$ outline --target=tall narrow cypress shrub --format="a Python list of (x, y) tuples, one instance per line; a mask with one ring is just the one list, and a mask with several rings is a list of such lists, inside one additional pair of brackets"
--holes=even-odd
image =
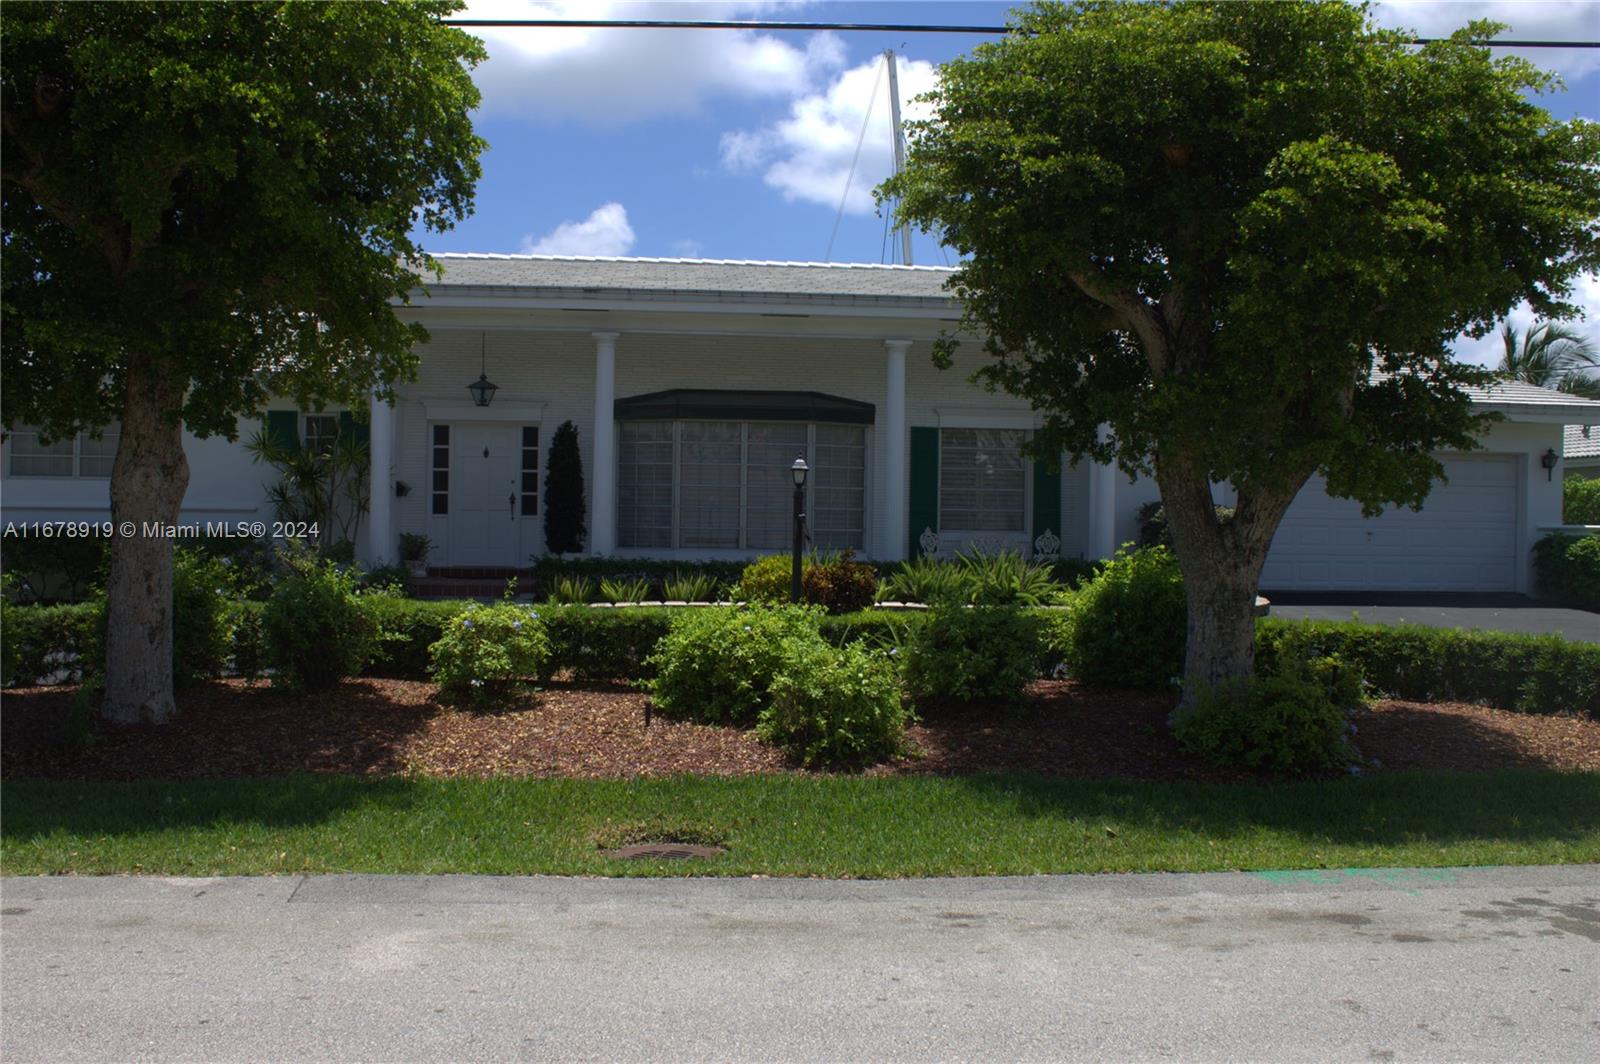
[(544, 525), (547, 552), (557, 555), (582, 551), (586, 532), (584, 486), (577, 429), (571, 420), (562, 423), (554, 432), (549, 447), (544, 492)]

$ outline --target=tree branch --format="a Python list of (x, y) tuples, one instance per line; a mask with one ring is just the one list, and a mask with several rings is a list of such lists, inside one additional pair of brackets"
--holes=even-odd
[(1153, 376), (1158, 378), (1166, 374), (1171, 362), (1171, 348), (1168, 331), (1160, 309), (1151, 305), (1136, 294), (1117, 290), (1106, 284), (1101, 277), (1082, 271), (1069, 271), (1068, 276), (1086, 295), (1113, 310), (1122, 324), (1137, 335), (1145, 352)]

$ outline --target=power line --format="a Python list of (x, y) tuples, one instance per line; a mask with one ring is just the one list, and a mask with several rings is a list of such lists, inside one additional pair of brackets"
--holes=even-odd
[[(810, 31), (944, 33), (957, 33), (983, 35), (1003, 35), (1015, 32), (1013, 27), (935, 24), (914, 25), (902, 24), (776, 21), (754, 20), (580, 20), (558, 19), (444, 19), (442, 24), (464, 28), (563, 28), (654, 29), (734, 29), (784, 31)], [(1572, 48), (1589, 49), (1600, 48), (1600, 41), (1510, 40), (1472, 41), (1477, 46), (1504, 48)], [(1447, 42), (1448, 38), (1410, 38), (1408, 43), (1421, 45)]]

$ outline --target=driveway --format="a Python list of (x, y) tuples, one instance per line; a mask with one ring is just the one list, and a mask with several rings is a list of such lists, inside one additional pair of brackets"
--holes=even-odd
[(1410, 623), (1443, 628), (1479, 629), (1528, 634), (1559, 634), (1571, 640), (1600, 643), (1600, 613), (1549, 605), (1525, 596), (1511, 594), (1331, 592), (1323, 593), (1262, 591), (1271, 603), (1269, 616), (1287, 619), (1348, 620), (1358, 616), (1362, 622), (1385, 624)]
[(505, 877), (53, 878), (0, 880), (1, 1056), (8, 1061), (368, 1059), (737, 1060), (1388, 1060), (1595, 1061), (1600, 1048), (1600, 867), (1509, 869), (1377, 869), (1245, 874), (1083, 876), (859, 882), (791, 880), (595, 880)]

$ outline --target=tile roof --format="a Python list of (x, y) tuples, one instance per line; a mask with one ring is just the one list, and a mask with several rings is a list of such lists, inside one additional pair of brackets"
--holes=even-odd
[(434, 256), (446, 270), (442, 282), (427, 282), (430, 289), (451, 286), (481, 286), (631, 292), (687, 293), (817, 297), (867, 298), (947, 302), (951, 298), (942, 288), (954, 269), (940, 267), (860, 264), (654, 258), (570, 257), (531, 255), (439, 254)]
[(1600, 427), (1569, 425), (1564, 427), (1564, 440), (1563, 455), (1568, 458), (1600, 458)]

